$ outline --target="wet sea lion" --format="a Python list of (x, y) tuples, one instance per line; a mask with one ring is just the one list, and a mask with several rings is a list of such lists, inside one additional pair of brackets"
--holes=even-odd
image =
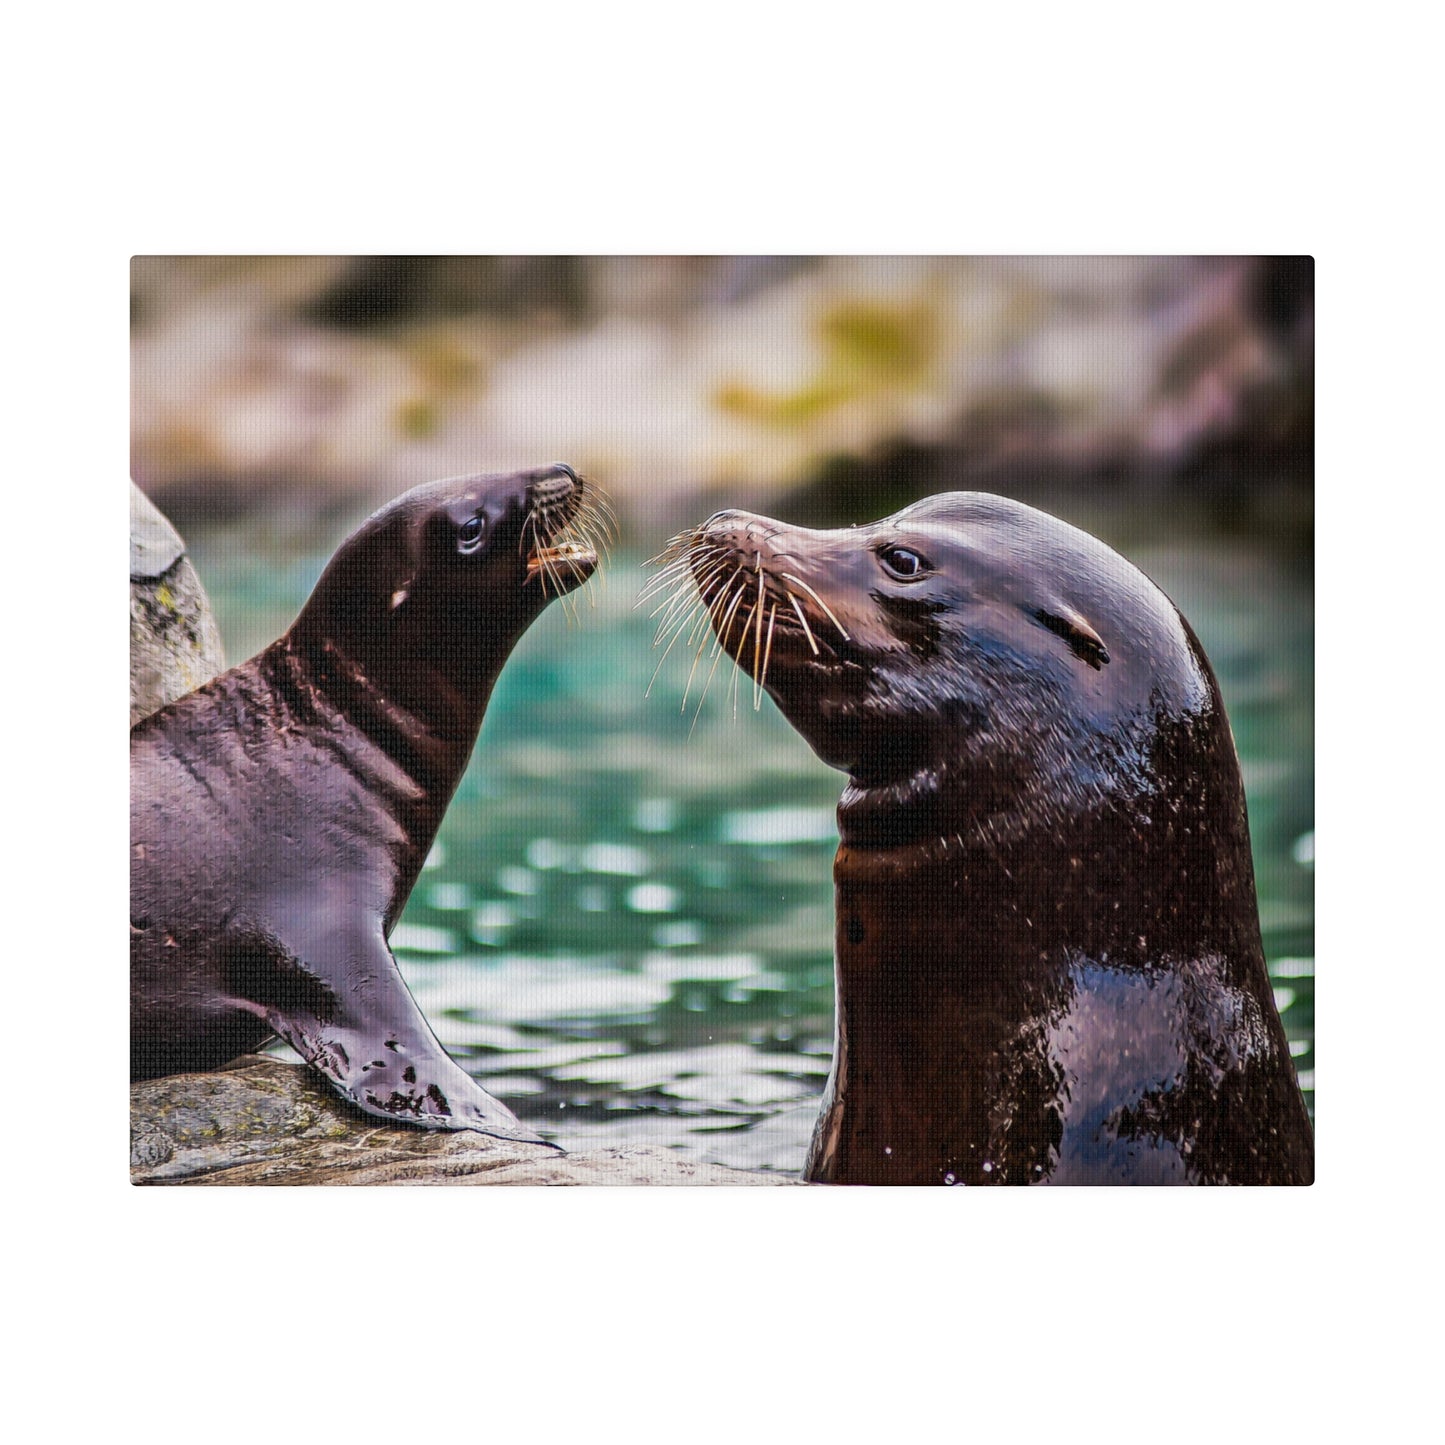
[(1095, 538), (1037, 510), (992, 495), (935, 495), (871, 526), (815, 532), (739, 511), (723, 512), (673, 542), (659, 584), (679, 583), (663, 622), (728, 652), (826, 763), (845, 771), (836, 860), (836, 1036), (833, 1066), (804, 1174), (811, 1181), (875, 1183), (1311, 1183), (1313, 1138), (1263, 959), (1240, 768), (1215, 679), (1197, 639), (1171, 602), (1139, 571)]
[(509, 475), (465, 477), (418, 486), (376, 512), (339, 548), (292, 627), (276, 644), (141, 721), (131, 732), (131, 848), (132, 1078), (214, 1068), (280, 1034), (343, 1095), (371, 1114), (433, 1128), (471, 1129), (509, 1139), (538, 1139), (447, 1056), (408, 992), (387, 944), (473, 749), (494, 682), (518, 639), (551, 598), (578, 588), (594, 571), (605, 502), (566, 465)]

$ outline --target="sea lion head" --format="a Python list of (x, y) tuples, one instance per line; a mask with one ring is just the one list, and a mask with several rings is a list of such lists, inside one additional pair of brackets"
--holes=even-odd
[(378, 668), (404, 692), (412, 680), (429, 672), (460, 681), (494, 675), (520, 635), (551, 599), (571, 593), (594, 573), (609, 527), (609, 509), (600, 492), (564, 463), (511, 474), (463, 476), (417, 486), (376, 511), (347, 539), (328, 565), (290, 634), (310, 651), (320, 647), (373, 674)]
[(1095, 538), (1034, 508), (984, 493), (948, 493), (930, 497), (876, 523), (829, 531), (808, 530), (741, 511), (722, 511), (674, 543), (673, 555), (693, 577), (723, 648), (772, 698), (821, 759), (851, 775), (838, 815), (846, 833), (953, 834), (966, 819), (1008, 831), (1026, 814), (1031, 825), (1054, 824), (1103, 797), (1150, 791), (1148, 752), (1163, 720), (1179, 722), (1211, 713), (1218, 700), (1207, 662), (1174, 606), (1142, 573)]

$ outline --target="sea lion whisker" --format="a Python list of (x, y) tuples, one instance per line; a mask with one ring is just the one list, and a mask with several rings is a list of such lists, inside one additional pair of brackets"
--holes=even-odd
[(676, 610), (692, 592), (685, 579), (678, 579), (670, 591), (648, 615), (648, 621), (662, 615), (662, 620), (658, 625), (658, 636), (668, 627)]
[(814, 599), (834, 624), (844, 641), (850, 640), (848, 633), (826, 602), (805, 582), (794, 574), (783, 572), (782, 576), (798, 585)]
[(709, 582), (706, 589), (699, 592), (698, 599), (698, 604), (706, 604), (701, 611), (693, 625), (692, 633), (689, 639), (689, 645), (706, 624), (711, 614), (711, 607), (708, 603), (708, 595), (714, 591), (721, 579), (715, 575)]
[[(738, 575), (744, 568), (739, 563), (728, 575), (727, 584), (722, 590), (722, 595), (729, 598), (733, 597), (733, 584), (737, 581)], [(718, 600), (718, 611), (722, 611), (722, 599), (721, 596)], [(739, 587), (737, 591), (738, 598), (743, 594), (743, 588)]]
[(701, 605), (700, 601), (694, 604), (694, 608), (686, 614), (678, 625), (661, 656), (644, 693), (644, 698), (649, 697), (653, 686), (661, 669), (672, 649), (683, 633), (689, 620)]
[(762, 609), (765, 598), (765, 587), (759, 554), (757, 575), (758, 579), (758, 595), (754, 610), (756, 617), (756, 628), (754, 634), (754, 655), (753, 676), (754, 696), (753, 700), (755, 712), (760, 707), (760, 688), (759, 679), (763, 616)]
[(743, 589), (732, 590), (732, 579), (729, 579), (727, 596), (731, 599), (723, 616), (723, 625), (717, 629), (718, 633), (715, 644), (715, 651), (720, 655), (725, 646), (738, 607), (743, 599), (744, 593)]
[(610, 564), (613, 539), (608, 522), (585, 497), (583, 503), (576, 515), (564, 530), (564, 535), (569, 536), (580, 545), (599, 554)]
[(582, 620), (576, 592), (567, 593), (560, 573), (554, 560), (553, 567), (554, 574), (558, 587), (566, 593), (561, 597), (565, 608), (570, 607), (570, 613), (571, 621), (579, 627), (582, 625)]
[(758, 696), (755, 700), (755, 711), (760, 709), (762, 691), (766, 685), (777, 610), (777, 604), (775, 600), (770, 607), (767, 636), (762, 665), (762, 673)]
[(660, 613), (665, 614), (658, 626), (657, 636), (660, 637), (676, 615), (678, 609), (688, 605), (689, 598), (703, 596), (714, 577), (708, 577), (705, 584), (689, 575), (676, 580), (676, 584), (667, 598), (653, 610), (649, 617), (657, 617)]
[(819, 649), (810, 628), (805, 615), (792, 591), (787, 591), (787, 596), (802, 626), (812, 652), (815, 656), (819, 655)]
[(669, 580), (672, 589), (666, 599), (648, 615), (653, 618), (663, 611), (676, 604), (677, 600), (692, 588), (700, 589), (703, 582), (720, 570), (720, 566), (709, 565), (711, 570), (703, 576), (694, 576), (690, 570), (678, 574)]
[[(680, 708), (680, 713), (685, 713), (688, 695), (699, 663), (706, 649), (707, 641), (705, 632), (697, 647), (694, 658), (685, 687)], [(689, 638), (690, 646), (693, 638)]]
[(703, 599), (695, 596), (689, 605), (674, 616), (667, 626), (659, 629), (652, 645), (655, 649), (669, 630), (676, 636), (688, 630), (690, 622), (694, 624), (703, 608)]
[[(729, 685), (729, 697), (731, 704), (733, 722), (736, 723), (737, 715), (737, 701), (739, 690), (738, 682), (742, 674), (741, 666), (735, 666)], [(754, 607), (750, 606), (750, 610), (743, 624), (742, 637), (744, 646), (747, 637), (753, 614)]]
[(576, 608), (575, 599), (569, 596), (555, 562), (548, 550), (541, 553), (543, 557), (545, 570), (552, 576), (569, 628), (574, 625), (580, 626), (580, 615)]
[(701, 603), (701, 597), (680, 592), (673, 602), (673, 607), (658, 625), (651, 647), (656, 648), (667, 633), (675, 627), (684, 628), (697, 611)]
[(675, 559), (646, 582), (634, 607), (640, 606), (679, 579), (689, 578), (692, 574), (689, 557)]
[(615, 528), (621, 528), (618, 515), (610, 497), (606, 492), (596, 487), (589, 487), (583, 494), (583, 504), (590, 507), (603, 517)]
[(701, 640), (703, 646), (706, 646), (708, 638), (708, 628), (709, 614), (705, 610), (694, 622), (688, 640), (690, 646), (695, 642)]
[(708, 581), (724, 572), (726, 565), (726, 559), (720, 558), (713, 558), (696, 565), (688, 572), (695, 586), (701, 589)]
[(534, 507), (528, 514), (521, 529), (519, 540), (519, 552), (535, 554), (543, 548), (545, 533), (545, 507)]
[(726, 558), (720, 558), (705, 564), (703, 570), (694, 575), (693, 582), (700, 596), (711, 589), (714, 582), (719, 579), (725, 569)]
[(654, 649), (660, 644), (665, 636), (677, 625), (680, 617), (685, 621), (692, 613), (691, 607), (682, 605), (675, 599), (673, 607), (669, 611), (657, 624), (650, 646)]
[(610, 549), (622, 533), (617, 521), (617, 514), (607, 499), (599, 494), (589, 493), (582, 500), (581, 516), (587, 517), (589, 526), (594, 526), (603, 545)]
[(691, 529), (685, 532), (676, 534), (665, 543), (661, 551), (646, 560), (643, 565), (648, 567), (658, 566), (676, 561), (686, 549), (700, 544), (704, 540), (699, 537), (697, 529)]
[(607, 516), (591, 497), (584, 495), (575, 514), (574, 521), (585, 524), (596, 529), (600, 536), (609, 532)]
[(722, 581), (722, 569), (718, 568), (708, 579), (706, 586), (698, 588), (698, 601), (708, 601), (708, 595), (712, 594), (712, 600), (708, 604), (707, 616), (712, 617), (712, 608), (734, 579), (728, 578), (727, 582)]
[(546, 548), (542, 545), (539, 533), (532, 555), (536, 563), (538, 575), (544, 598), (548, 595), (548, 584), (553, 578), (547, 555)]
[[(635, 599), (632, 607), (634, 611), (653, 601), (661, 594), (665, 593), (670, 598), (679, 582), (685, 580), (682, 575), (674, 575), (669, 577), (653, 579), (646, 584)], [(655, 611), (648, 615), (655, 615)]]
[[(645, 559), (642, 564), (643, 569), (651, 569), (656, 568), (669, 569), (679, 558), (679, 553), (672, 550), (670, 543), (658, 553)], [(651, 586), (657, 579), (655, 574), (646, 580), (645, 586)]]
[(690, 740), (695, 730), (708, 691), (721, 658), (721, 651), (716, 651), (713, 657), (712, 665), (705, 682), (688, 736)]
[(704, 640), (704, 646), (706, 646), (706, 629), (709, 622), (713, 621), (712, 604), (708, 602), (708, 605), (693, 624), (692, 634), (689, 639), (689, 646), (701, 633)]
[(743, 597), (743, 590), (739, 589), (735, 594), (731, 590), (733, 581), (741, 569), (740, 567), (729, 578), (724, 595), (731, 596), (732, 601), (728, 604), (724, 628), (720, 633), (714, 648), (712, 665), (699, 700), (698, 708), (689, 732), (689, 740), (694, 731), (714, 675), (720, 662), (726, 637), (730, 632), (733, 619), (737, 608)]

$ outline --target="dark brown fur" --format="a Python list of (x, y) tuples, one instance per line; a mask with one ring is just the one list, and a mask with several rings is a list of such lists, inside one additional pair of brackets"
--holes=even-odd
[(677, 543), (674, 560), (700, 583), (706, 618), (822, 759), (850, 774), (838, 811), (841, 841), (835, 864), (837, 1033), (834, 1063), (805, 1174), (814, 1181), (883, 1183), (1310, 1183), (1313, 1173), (1312, 1132), (1274, 1001), (1261, 946), (1243, 788), (1217, 684), (1197, 640), (1170, 601), (1138, 571), (1095, 539), (1035, 510), (985, 494), (942, 494), (871, 526), (817, 533), (740, 512), (721, 513)]
[(494, 682), (517, 640), (549, 600), (581, 584), (597, 565), (590, 547), (557, 546), (569, 527), (586, 524), (594, 501), (569, 467), (506, 476), (462, 478), (415, 488), (375, 514), (337, 552), (292, 628), (270, 648), (140, 722), (131, 733), (131, 843), (132, 1077), (213, 1068), (280, 1033), (345, 1096), (372, 1114), (433, 1127), (468, 1128), (509, 1138), (537, 1139), (447, 1056), (408, 993), (387, 944), (472, 750)]

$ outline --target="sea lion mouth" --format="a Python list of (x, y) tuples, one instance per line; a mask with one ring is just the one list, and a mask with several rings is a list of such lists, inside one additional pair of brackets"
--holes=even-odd
[(577, 543), (564, 541), (554, 546), (536, 547), (527, 559), (528, 580), (541, 576), (572, 581), (576, 585), (586, 581), (596, 569), (599, 559), (597, 549)]
[(585, 584), (597, 571), (615, 533), (616, 519), (611, 504), (600, 488), (566, 468), (564, 479), (554, 479), (543, 490), (534, 490), (531, 508), (523, 528), (523, 545), (526, 550), (526, 583), (539, 585), (545, 594), (561, 597)]

